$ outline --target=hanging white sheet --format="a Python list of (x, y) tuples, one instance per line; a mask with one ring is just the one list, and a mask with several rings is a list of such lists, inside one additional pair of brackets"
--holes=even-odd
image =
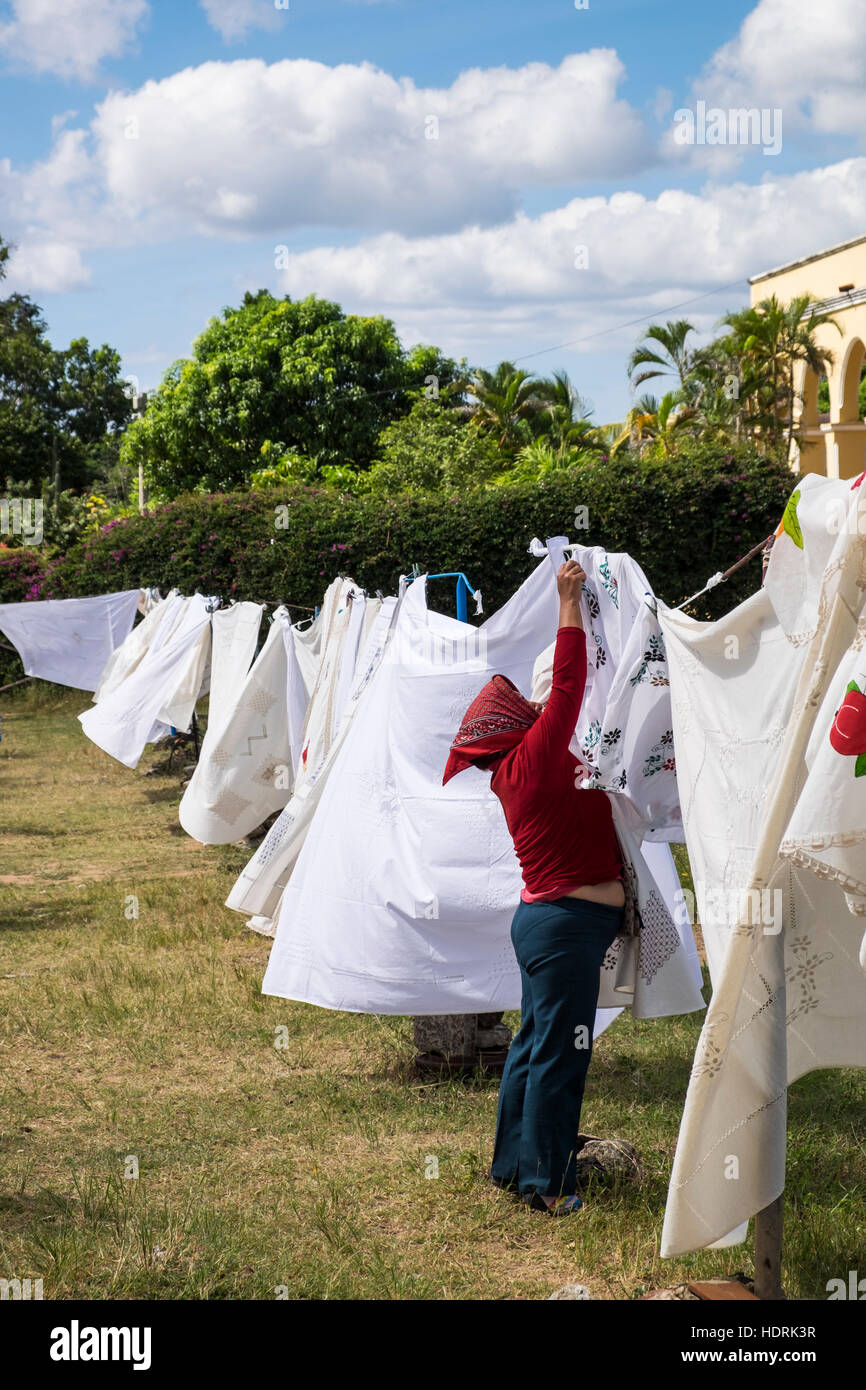
[(157, 632), (170, 614), (178, 612), (174, 600), (178, 598), (177, 590), (172, 590), (164, 601), (155, 602), (150, 605), (143, 620), (133, 628), (122, 644), (115, 649), (105, 666), (93, 695), (93, 702), (98, 703), (120, 685), (140, 663), (150, 646), (155, 640)]
[(296, 647), (296, 657), (302, 676), (309, 700), (315, 686), (321, 660), (324, 623), (324, 612), (321, 607), (312, 622), (301, 620), (304, 625), (293, 625), (292, 630), (294, 643)]
[(138, 606), (138, 610), (143, 616), (147, 616), (154, 607), (162, 602), (162, 597), (158, 588), (154, 587), (147, 587), (141, 590)]
[[(701, 623), (659, 605), (670, 670), (676, 754), (683, 819), (714, 992), (696, 1052), (669, 1189), (660, 1251), (666, 1256), (745, 1239), (748, 1219), (778, 1197), (784, 1188), (787, 1084), (815, 1067), (866, 1065), (866, 976), (859, 964), (863, 917), (864, 795), (855, 769), (863, 726), (859, 702), (847, 729), (856, 735), (848, 754), (833, 745), (830, 734), (850, 680), (866, 675), (862, 660), (866, 629), (866, 490), (810, 474), (798, 487), (772, 551), (765, 587), (716, 623)], [(828, 507), (843, 498), (843, 525), (827, 527)]]
[(283, 635), (286, 657), (286, 698), (288, 742), (293, 784), (295, 772), (300, 759), (302, 745), (303, 729), (309, 698), (309, 694), (299, 660), (294, 628), (287, 624), (283, 627)]
[[(277, 608), (263, 647), (244, 680), (233, 707), (216, 726), (210, 725), (201, 749), (198, 765), (180, 803), (179, 821), (188, 834), (203, 843), (218, 844), (236, 842), (285, 805), (291, 793), (293, 768), (289, 727), (289, 668), (287, 638), (291, 631), (287, 609)], [(297, 704), (293, 705), (293, 719), (297, 719)]]
[(350, 578), (338, 578), (326, 589), (320, 615), (322, 619), (321, 652), (315, 681), (308, 704), (302, 736), (302, 748), (295, 776), (295, 786), (298, 791), (313, 768), (317, 767), (329, 748), (337, 729), (340, 704), (345, 700), (346, 686), (341, 684), (341, 673), (348, 666), (350, 672), (355, 660), (360, 629), (365, 610), (365, 597)]
[(137, 588), (101, 596), (55, 600), (41, 600), (0, 605), (0, 628), (19, 653), (26, 675), (87, 691), (95, 691), (111, 654), (127, 639), (135, 620), (141, 590)]
[(396, 609), (397, 599), (387, 598), (378, 606), (375, 620), (356, 663), (355, 681), (335, 736), (327, 750), (320, 753), (317, 763), (310, 765), (308, 773), (302, 784), (295, 787), (292, 797), (237, 880), (227, 901), (227, 906), (251, 918), (250, 926), (266, 935), (273, 935), (275, 919), (283, 893), (336, 760), (384, 654)]
[(91, 740), (128, 767), (136, 767), (146, 743), (157, 737), (164, 726), (170, 723), (184, 731), (187, 727), (204, 677), (210, 646), (210, 600), (200, 595), (179, 600), (176, 617), (170, 612), (157, 630), (155, 637), (145, 656), (130, 676), (100, 702), (78, 716), (84, 731)]
[(212, 645), (210, 695), (208, 709), (208, 731), (217, 731), (228, 717), (237, 701), (256, 651), (264, 605), (241, 601), (225, 609), (218, 609), (212, 616)]

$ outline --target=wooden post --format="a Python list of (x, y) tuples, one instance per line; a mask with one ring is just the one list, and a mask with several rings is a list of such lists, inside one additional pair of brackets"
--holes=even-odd
[(781, 1268), (783, 1225), (783, 1194), (755, 1215), (755, 1256), (754, 1254), (755, 1272), (754, 1288), (756, 1296), (763, 1300), (776, 1301), (785, 1299), (781, 1281)]

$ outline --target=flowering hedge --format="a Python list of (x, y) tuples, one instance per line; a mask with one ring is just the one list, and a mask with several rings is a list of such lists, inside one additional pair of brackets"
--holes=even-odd
[(0, 544), (0, 602), (12, 602), (41, 597), (41, 585), (44, 579), (45, 559), (39, 547), (31, 546), (23, 546), (12, 548)]

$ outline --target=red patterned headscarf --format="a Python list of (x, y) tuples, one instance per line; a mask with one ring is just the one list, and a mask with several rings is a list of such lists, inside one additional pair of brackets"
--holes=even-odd
[(498, 674), (491, 678), (468, 707), (452, 745), (443, 776), (443, 785), (459, 772), (472, 765), (486, 770), (504, 753), (516, 747), (539, 716), (539, 712), (526, 700), (508, 677)]

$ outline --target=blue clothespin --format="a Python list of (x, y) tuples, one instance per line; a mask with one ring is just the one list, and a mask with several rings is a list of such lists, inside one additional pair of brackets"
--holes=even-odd
[[(473, 588), (464, 572), (442, 572), (428, 575), (428, 580), (443, 578), (453, 578), (457, 579), (456, 594), (457, 619), (464, 622), (468, 622), (467, 593), (476, 601), (475, 615), (483, 614), (481, 591)], [(409, 583), (420, 576), (417, 564), (413, 566), (413, 574), (407, 578)]]

